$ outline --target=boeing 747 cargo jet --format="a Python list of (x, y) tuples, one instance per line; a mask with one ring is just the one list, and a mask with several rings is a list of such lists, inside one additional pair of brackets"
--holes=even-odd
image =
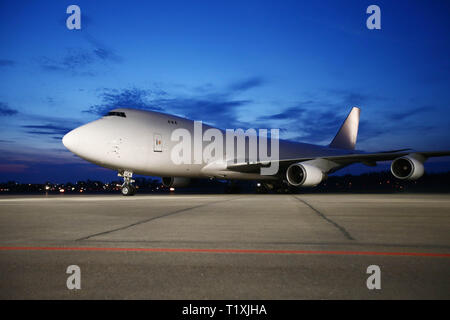
[[(73, 153), (86, 160), (101, 166), (117, 171), (119, 176), (123, 177), (122, 195), (131, 195), (135, 193), (132, 176), (136, 174), (161, 177), (164, 185), (168, 187), (182, 187), (188, 185), (191, 178), (213, 178), (231, 180), (258, 180), (268, 184), (283, 183), (297, 187), (312, 187), (322, 182), (328, 174), (354, 163), (362, 163), (369, 166), (375, 166), (378, 161), (392, 161), (391, 172), (398, 179), (418, 179), (425, 173), (423, 164), (428, 158), (450, 155), (450, 151), (413, 151), (408, 149), (384, 151), (373, 153), (355, 150), (359, 123), (360, 109), (354, 106), (329, 146), (322, 146), (283, 140), (273, 139), (260, 140), (261, 136), (237, 130), (231, 140), (220, 137), (225, 131), (177, 116), (157, 112), (124, 108), (114, 109), (101, 118), (72, 130), (63, 137), (63, 144)], [(227, 142), (238, 140), (240, 136), (244, 138), (245, 152), (238, 152), (234, 144), (227, 149)], [(206, 150), (210, 150), (214, 157), (203, 156)], [(252, 157), (251, 143), (258, 154)], [(262, 149), (268, 155), (263, 156)], [(210, 148), (215, 143), (215, 148)]]

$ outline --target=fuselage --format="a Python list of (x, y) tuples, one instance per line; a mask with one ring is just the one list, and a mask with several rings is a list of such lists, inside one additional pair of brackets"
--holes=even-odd
[[(204, 160), (178, 164), (173, 163), (171, 155), (173, 149), (180, 141), (172, 141), (172, 135), (175, 129), (184, 129), (191, 133), (194, 141), (194, 121), (176, 116), (159, 112), (122, 108), (114, 110), (108, 115), (77, 128), (65, 135), (63, 139), (64, 145), (71, 151), (85, 160), (110, 169), (120, 171), (126, 170), (138, 174), (152, 176), (169, 177), (209, 178), (271, 180), (280, 179), (280, 174), (268, 175), (263, 175), (256, 173), (239, 172), (227, 170), (226, 163), (232, 162), (236, 163), (248, 161), (248, 145), (243, 159), (236, 154), (230, 160), (223, 151), (223, 161), (208, 162)], [(332, 148), (316, 145), (283, 140), (279, 140), (279, 159), (292, 159), (306, 157), (316, 158), (326, 156), (351, 154), (359, 151)], [(211, 142), (201, 140), (202, 150)], [(203, 124), (202, 131), (214, 128)], [(193, 140), (191, 144), (193, 149), (195, 144)], [(226, 146), (223, 140), (224, 151)], [(219, 130), (224, 134), (224, 130)]]

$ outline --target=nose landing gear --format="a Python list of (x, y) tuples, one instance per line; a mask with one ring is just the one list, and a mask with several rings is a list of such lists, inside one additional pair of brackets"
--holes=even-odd
[(121, 189), (122, 195), (127, 196), (131, 196), (135, 194), (136, 192), (136, 188), (132, 183), (136, 181), (132, 179), (132, 177), (133, 173), (125, 170), (126, 171), (119, 171), (118, 176), (122, 177), (124, 178), (124, 182), (122, 185)]

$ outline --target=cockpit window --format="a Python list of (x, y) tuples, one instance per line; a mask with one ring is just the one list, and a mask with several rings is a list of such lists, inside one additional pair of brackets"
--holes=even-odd
[(124, 112), (120, 112), (110, 111), (112, 112), (108, 112), (105, 116), (116, 116), (123, 117), (125, 118), (126, 116)]

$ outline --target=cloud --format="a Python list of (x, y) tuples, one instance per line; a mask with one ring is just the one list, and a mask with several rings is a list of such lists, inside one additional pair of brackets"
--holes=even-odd
[(95, 58), (91, 52), (81, 49), (68, 49), (67, 53), (64, 57), (56, 59), (52, 59), (47, 57), (42, 57), (37, 60), (43, 70), (51, 72), (59, 72), (68, 73), (72, 75), (92, 76), (96, 74), (90, 69), (91, 65), (95, 62)]
[(253, 88), (261, 86), (265, 83), (265, 79), (261, 77), (253, 77), (251, 78), (245, 79), (231, 84), (229, 87), (231, 91), (246, 91)]
[(162, 107), (165, 111), (181, 115), (193, 120), (201, 120), (209, 124), (216, 125), (222, 128), (228, 128), (247, 127), (249, 124), (241, 122), (237, 118), (237, 110), (242, 106), (250, 104), (252, 100), (240, 100), (230, 99), (229, 97), (217, 94), (200, 97), (166, 99), (158, 101), (158, 105)]
[(359, 91), (342, 89), (334, 89), (332, 90), (328, 90), (328, 94), (335, 99), (337, 99), (343, 106), (350, 107), (357, 106), (361, 106), (371, 101), (379, 100), (383, 100), (385, 99), (374, 95), (370, 95)]
[(0, 116), (12, 116), (18, 114), (18, 111), (14, 109), (12, 109), (6, 104), (8, 103), (0, 102)]
[(56, 125), (50, 124), (47, 124), (43, 125), (24, 125), (21, 127), (27, 129), (26, 133), (37, 135), (53, 135), (57, 134), (62, 136), (63, 135), (72, 130), (73, 129), (63, 126)]
[(389, 119), (394, 120), (404, 120), (408, 118), (410, 118), (422, 113), (429, 112), (435, 110), (435, 107), (431, 106), (420, 106), (418, 107), (400, 112), (390, 113), (388, 116)]
[(6, 146), (0, 146), (0, 163), (21, 163), (25, 164), (34, 163), (82, 163), (82, 159), (74, 157), (72, 153), (62, 147), (57, 152), (54, 148), (40, 147), (33, 145), (26, 145), (19, 142), (15, 144)]
[(15, 61), (7, 59), (0, 59), (0, 67), (4, 67), (13, 66), (17, 63)]
[(166, 112), (180, 115), (195, 120), (201, 120), (208, 123), (215, 124), (228, 127), (239, 124), (236, 118), (236, 109), (251, 102), (250, 100), (238, 100), (230, 99), (226, 96), (219, 94), (210, 94), (205, 96), (164, 98), (165, 93), (156, 93), (151, 90), (145, 90), (137, 88), (130, 88), (132, 89), (114, 90), (106, 89), (101, 95), (102, 103), (90, 106), (89, 109), (82, 111), (85, 112), (100, 115), (104, 115), (109, 111), (116, 108), (131, 108)]
[(95, 76), (100, 66), (104, 66), (108, 63), (119, 63), (124, 60), (111, 49), (101, 43), (89, 34), (84, 33), (84, 37), (88, 43), (88, 47), (80, 48), (67, 48), (67, 51), (65, 55), (57, 58), (43, 57), (38, 58), (38, 62), (42, 69), (51, 72), (62, 72), (77, 76)]
[[(382, 97), (350, 90), (328, 90), (324, 95), (317, 97), (308, 94), (308, 99), (304, 99), (273, 114), (258, 116), (252, 124), (238, 119), (243, 107), (250, 106), (255, 102), (251, 99), (236, 98), (237, 95), (263, 84), (264, 80), (260, 77), (252, 77), (229, 84), (221, 90), (209, 83), (200, 90), (198, 86), (191, 89), (191, 94), (172, 94), (167, 90), (163, 90), (158, 86), (158, 90), (144, 89), (134, 87), (119, 90), (103, 88), (100, 92), (101, 102), (83, 111), (102, 116), (112, 109), (121, 107), (160, 111), (185, 117), (194, 120), (199, 120), (223, 129), (228, 128), (248, 128), (252, 127), (269, 128), (282, 128), (281, 132), (288, 139), (320, 144), (328, 144), (334, 137), (349, 111), (352, 105), (369, 105), (375, 101), (388, 100)], [(390, 115), (385, 113), (379, 114), (377, 122), (362, 120), (360, 126), (359, 142), (376, 139), (399, 126), (401, 121), (432, 108), (422, 106), (410, 109), (407, 113), (399, 112)], [(400, 117), (400, 121), (384, 121)], [(189, 92), (189, 88), (185, 86), (182, 91)]]
[(340, 126), (345, 119), (345, 115), (327, 111), (322, 111), (318, 112), (304, 112), (301, 121), (297, 120), (295, 124), (290, 126), (291, 130), (289, 131), (300, 133), (300, 135), (296, 137), (299, 140), (316, 143), (330, 142), (337, 132)]
[(88, 52), (84, 52), (86, 51), (76, 49), (72, 49), (63, 59), (61, 62), (62, 67), (73, 71), (74, 70), (79, 68), (83, 68), (89, 65), (94, 62), (94, 57)]
[[(39, 114), (26, 113), (20, 113), (18, 119), (21, 125), (17, 125), (17, 130), (27, 134), (39, 137), (39, 141), (47, 143), (53, 143), (57, 140), (61, 141), (63, 135), (84, 123), (83, 120), (76, 119), (72, 117), (61, 117)], [(20, 143), (21, 141), (17, 139), (16, 143)]]
[[(282, 133), (286, 133), (289, 139), (305, 142), (324, 144), (329, 143), (335, 135), (346, 117), (352, 106), (362, 106), (369, 105), (377, 101), (388, 100), (379, 96), (355, 90), (347, 89), (331, 89), (323, 91), (319, 96), (309, 93), (303, 95), (307, 98), (272, 114), (260, 116), (256, 119), (257, 122), (263, 123), (265, 127), (275, 128), (280, 125), (284, 127)], [(383, 134), (382, 126), (368, 126), (364, 130), (364, 137), (372, 137), (378, 135)], [(361, 129), (363, 123), (360, 126)]]
[(123, 61), (123, 58), (116, 54), (114, 50), (110, 48), (88, 33), (84, 32), (85, 39), (90, 43), (93, 48), (93, 50), (92, 51), (97, 58), (103, 61), (109, 61), (113, 62), (118, 63)]
[(103, 60), (108, 60), (111, 56), (112, 53), (109, 51), (103, 48), (97, 48), (93, 51), (97, 57)]
[(326, 144), (330, 142), (339, 129), (351, 107), (346, 106), (342, 103), (341, 99), (337, 99), (333, 102), (329, 102), (326, 98), (315, 98), (298, 102), (294, 105), (274, 114), (259, 116), (256, 120), (257, 123), (261, 123), (265, 127), (272, 128), (276, 128), (282, 125), (283, 127), (282, 133), (287, 135), (287, 138), (290, 140), (322, 144)]
[(281, 112), (275, 114), (263, 116), (258, 117), (257, 121), (268, 121), (279, 120), (298, 119), (302, 117), (303, 115), (307, 110), (306, 105), (315, 103), (312, 101), (306, 101), (300, 103), (296, 106), (288, 108)]
[(214, 90), (214, 86), (211, 84), (204, 85), (200, 91), (198, 87), (192, 88), (192, 95), (181, 95), (171, 94), (159, 87), (155, 89), (128, 88), (119, 90), (103, 88), (100, 94), (101, 103), (89, 107), (85, 112), (99, 115), (103, 115), (113, 109), (123, 107), (166, 112), (175, 114), (195, 120), (201, 120), (206, 123), (216, 125), (222, 128), (226, 128), (249, 127), (249, 124), (239, 121), (237, 113), (240, 107), (251, 104), (253, 100), (247, 99), (237, 99), (233, 96), (263, 84), (264, 82), (261, 77), (253, 77), (227, 85), (225, 90)]
[(359, 142), (363, 142), (377, 137), (381, 135), (386, 133), (388, 131), (386, 127), (390, 125), (389, 124), (385, 122), (379, 122), (375, 123), (368, 120), (360, 120), (357, 141)]
[(104, 89), (100, 96), (103, 103), (90, 106), (89, 109), (82, 111), (85, 112), (100, 115), (104, 115), (109, 111), (116, 108), (134, 108), (139, 109), (161, 111), (162, 109), (155, 104), (155, 100), (149, 100), (149, 97), (153, 95), (164, 95), (164, 91), (159, 91), (155, 92), (151, 90), (147, 90), (136, 88), (131, 88), (120, 90), (110, 89)]

